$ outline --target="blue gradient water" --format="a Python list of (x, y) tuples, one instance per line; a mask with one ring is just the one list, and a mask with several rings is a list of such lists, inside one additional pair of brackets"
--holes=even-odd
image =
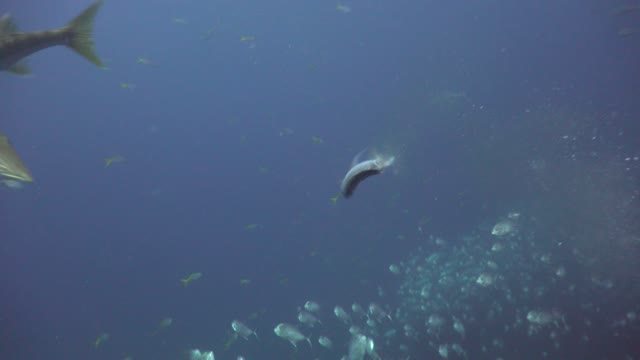
[[(291, 356), (288, 344), (274, 337), (272, 329), (279, 321), (295, 321), (296, 307), (313, 298), (328, 307), (376, 298), (378, 284), (388, 289), (387, 303), (394, 304), (394, 280), (386, 269), (389, 263), (403, 259), (425, 239), (416, 229), (421, 224), (430, 235), (460, 237), (515, 207), (531, 207), (537, 196), (525, 186), (532, 177), (527, 171), (532, 160), (560, 161), (576, 155), (592, 168), (638, 155), (638, 37), (618, 38), (617, 28), (640, 23), (640, 17), (611, 18), (610, 6), (599, 1), (521, 2), (352, 1), (350, 13), (341, 13), (331, 1), (110, 1), (104, 3), (95, 23), (96, 50), (109, 69), (102, 71), (62, 46), (37, 53), (29, 59), (32, 78), (0, 73), (0, 130), (9, 137), (36, 179), (34, 184), (19, 192), (3, 189), (0, 193), (0, 359), (9, 359), (169, 359), (186, 358), (185, 351), (194, 348), (214, 349), (218, 358), (234, 358), (237, 351), (251, 358), (276, 359)], [(90, 4), (83, 0), (53, 1), (3, 1), (0, 10), (11, 13), (23, 31), (59, 27)], [(367, 146), (398, 156), (397, 168), (363, 183), (352, 199), (330, 203), (353, 156)], [(261, 339), (223, 352), (232, 320), (252, 314)], [(163, 317), (173, 317), (173, 325), (161, 336), (148, 336)], [(627, 161), (627, 173), (637, 188), (638, 162)], [(178, 280), (198, 271), (204, 276), (186, 287)], [(101, 333), (110, 333), (109, 340), (96, 348), (93, 343)], [(105, 166), (105, 158), (121, 155), (126, 161)], [(580, 137), (573, 145), (563, 145), (564, 135)], [(242, 36), (255, 36), (255, 44), (240, 41)], [(546, 121), (532, 120), (532, 113), (544, 114)], [(452, 99), (436, 100), (442, 94), (458, 94)], [(571, 114), (549, 121), (556, 113)]]

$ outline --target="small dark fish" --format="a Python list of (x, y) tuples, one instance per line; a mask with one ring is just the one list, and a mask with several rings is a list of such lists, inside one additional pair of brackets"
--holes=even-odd
[(611, 12), (612, 15), (621, 15), (630, 14), (636, 12), (640, 12), (640, 4), (634, 4), (630, 5), (624, 5), (614, 8)]
[(357, 186), (368, 177), (382, 173), (384, 169), (392, 165), (396, 157), (384, 157), (377, 155), (372, 159), (360, 162), (357, 161), (362, 153), (360, 153), (354, 158), (352, 166), (342, 181), (341, 186), (341, 193), (344, 198), (348, 198), (352, 196)]
[(85, 10), (66, 25), (56, 29), (51, 30), (27, 32), (19, 32), (16, 26), (9, 15), (0, 16), (0, 71), (8, 71), (16, 74), (25, 75), (30, 73), (30, 69), (20, 61), (32, 54), (50, 47), (63, 45), (70, 48), (97, 66), (103, 67), (102, 62), (96, 54), (94, 48), (94, 42), (92, 37), (93, 23), (97, 12), (103, 3), (103, 0), (99, 0)]
[(630, 36), (635, 34), (640, 33), (640, 29), (639, 28), (635, 28), (627, 27), (628, 28), (623, 28), (618, 31), (618, 35), (621, 37), (625, 37)]

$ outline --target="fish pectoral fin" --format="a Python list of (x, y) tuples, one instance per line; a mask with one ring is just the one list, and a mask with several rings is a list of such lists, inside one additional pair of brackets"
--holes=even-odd
[(353, 159), (351, 164), (351, 168), (352, 167), (356, 165), (360, 162), (362, 157), (368, 149), (369, 148), (365, 148), (357, 154)]
[(99, 0), (85, 10), (70, 22), (67, 26), (70, 37), (68, 46), (82, 56), (94, 64), (104, 69), (104, 66), (102, 62), (95, 52), (93, 36), (93, 29), (94, 19), (98, 11), (103, 4), (103, 0)]
[(27, 75), (31, 74), (31, 70), (25, 62), (21, 62), (15, 64), (8, 69), (8, 71), (14, 74), (21, 75)]

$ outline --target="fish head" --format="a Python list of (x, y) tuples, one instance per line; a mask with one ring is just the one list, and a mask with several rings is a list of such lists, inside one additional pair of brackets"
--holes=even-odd
[(376, 155), (375, 159), (374, 157), (376, 167), (380, 170), (382, 170), (394, 164), (395, 158), (394, 156), (390, 156)]
[(274, 333), (278, 336), (283, 336), (285, 325), (283, 323), (279, 323), (274, 329)]

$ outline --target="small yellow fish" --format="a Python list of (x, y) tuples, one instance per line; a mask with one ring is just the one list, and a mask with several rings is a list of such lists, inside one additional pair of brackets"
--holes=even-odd
[(334, 205), (336, 204), (340, 196), (340, 194), (337, 194), (337, 195), (331, 198), (330, 199), (331, 203)]
[(171, 326), (173, 319), (169, 317), (168, 317), (161, 320), (156, 327), (155, 331), (152, 334), (151, 332), (151, 336), (155, 336), (157, 334), (161, 331)]
[(250, 320), (254, 320), (258, 318), (259, 317), (259, 313), (258, 312), (254, 312), (250, 314), (247, 318)]
[(621, 15), (628, 14), (636, 12), (640, 12), (640, 4), (633, 4), (629, 5), (625, 5), (614, 8), (611, 12), (612, 15)]
[(341, 4), (337, 4), (336, 7), (337, 10), (343, 13), (349, 13), (351, 12), (351, 8), (348, 6)]
[(180, 279), (180, 281), (184, 284), (185, 288), (191, 281), (201, 278), (202, 274), (203, 273), (192, 273), (187, 277), (183, 279)]
[(97, 348), (103, 343), (110, 338), (108, 333), (101, 333), (97, 338), (94, 343), (95, 348)]
[(123, 89), (127, 89), (132, 90), (136, 88), (136, 85), (131, 83), (121, 82), (120, 81), (119, 87)]
[(158, 325), (158, 328), (166, 328), (170, 326), (172, 324), (173, 320), (171, 317), (167, 317), (167, 318), (162, 319)]
[(182, 18), (176, 18), (172, 19), (172, 22), (178, 24), (188, 24), (188, 21), (186, 19)]
[(201, 37), (202, 40), (208, 40), (212, 38), (215, 34), (215, 28), (211, 28), (206, 31), (206, 33), (205, 31)]
[(142, 57), (138, 57), (137, 59), (137, 63), (144, 65), (151, 65), (152, 63), (152, 61), (150, 59)]
[(314, 144), (320, 144), (324, 143), (324, 140), (321, 138), (316, 136), (312, 136), (312, 140)]
[(224, 351), (227, 351), (238, 337), (235, 333), (228, 332), (228, 336), (227, 340), (224, 345)]
[(126, 161), (127, 160), (123, 157), (117, 155), (112, 157), (104, 159), (105, 163), (105, 167), (109, 167), (112, 163), (121, 163)]
[(621, 37), (625, 37), (636, 34), (636, 33), (640, 33), (640, 28), (636, 28), (626, 27), (628, 28), (623, 28), (618, 31), (618, 35)]
[(254, 42), (256, 41), (255, 37), (251, 36), (241, 36), (240, 39), (241, 42)]
[(252, 230), (258, 229), (256, 228), (260, 225), (258, 224), (253, 223), (255, 224), (250, 224), (245, 226), (245, 230), (250, 231), (254, 231)]
[(249, 279), (241, 279), (240, 281), (240, 285), (245, 286), (250, 285), (252, 281)]

